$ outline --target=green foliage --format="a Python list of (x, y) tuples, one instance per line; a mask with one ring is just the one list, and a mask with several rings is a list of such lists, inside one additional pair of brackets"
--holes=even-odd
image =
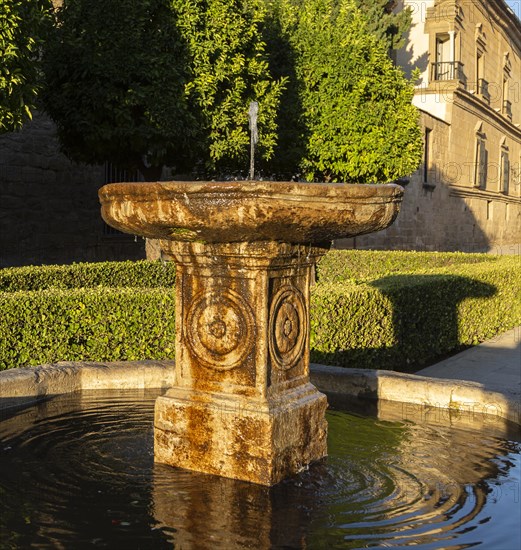
[(472, 254), (456, 252), (379, 251), (361, 250), (332, 250), (321, 259), (317, 267), (317, 277), (319, 281), (338, 282), (350, 282), (356, 284), (364, 282), (377, 280), (390, 275), (410, 273), (441, 273), (447, 270), (457, 273), (460, 266), (465, 264), (488, 263), (494, 263), (504, 261), (500, 257), (487, 254)]
[(288, 76), (287, 95), (283, 97), (279, 125), (286, 133), (281, 139), (281, 147), (293, 142), (294, 159), (284, 158), (291, 166), (301, 168), (306, 180), (369, 183), (387, 182), (412, 173), (422, 160), (422, 140), (418, 122), (418, 113), (412, 102), (414, 87), (392, 63), (387, 54), (386, 46), (371, 33), (364, 16), (352, 0), (266, 0), (270, 5), (265, 35), (268, 42), (273, 74)]
[(8, 292), (56, 289), (91, 288), (100, 286), (116, 288), (124, 287), (143, 288), (172, 288), (175, 283), (175, 265), (170, 262), (132, 261), (118, 262), (83, 263), (68, 265), (42, 266), (29, 266), (0, 269), (0, 291)]
[(397, 0), (356, 0), (357, 5), (364, 14), (368, 22), (368, 27), (370, 31), (374, 33), (377, 38), (385, 43), (388, 48), (396, 50), (402, 48), (405, 44), (403, 36), (410, 28), (412, 22), (411, 11), (409, 7), (402, 9), (398, 12), (393, 11), (397, 4)]
[(206, 159), (206, 167), (214, 171), (217, 167), (233, 169), (247, 168), (249, 151), (248, 108), (251, 100), (258, 101), (259, 155), (266, 158), (271, 157), (276, 141), (276, 129), (275, 118), (284, 81), (274, 82), (270, 75), (260, 29), (264, 16), (263, 3), (259, 0), (173, 0), (174, 9), (178, 16), (178, 23), (181, 35), (187, 46), (190, 62), (190, 78), (185, 90), (199, 128), (198, 141), (191, 145), (197, 150), (198, 158)]
[(169, 161), (182, 162), (189, 150), (187, 142), (193, 134), (193, 121), (188, 109), (184, 92), (187, 59), (186, 49), (178, 31), (176, 17), (168, 0), (65, 0), (61, 9), (57, 10), (55, 28), (48, 41), (44, 53), (44, 67), (46, 83), (43, 99), (45, 109), (55, 122), (63, 151), (73, 160), (94, 164), (109, 161), (128, 168), (140, 169), (145, 175), (149, 166), (157, 167)]
[(518, 258), (503, 257), (496, 260), (471, 263), (454, 263), (438, 268), (431, 268), (431, 274), (399, 273), (379, 278), (377, 274), (372, 278), (364, 271), (367, 283), (335, 282), (324, 280), (324, 275), (312, 294), (311, 317), (311, 359), (316, 362), (349, 367), (407, 370), (422, 366), (448, 353), (456, 351), (462, 347), (479, 343), (521, 323), (521, 272)]
[(274, 119), (282, 84), (272, 82), (264, 56), (259, 27), (263, 14), (257, 1), (231, 0), (65, 0), (63, 8), (57, 12), (57, 24), (45, 51), (46, 90), (43, 98), (45, 107), (58, 126), (58, 135), (64, 151), (73, 160), (95, 164), (109, 161), (128, 168), (138, 168), (149, 180), (157, 176), (156, 168), (166, 164), (174, 165), (180, 170), (190, 169), (196, 162), (212, 169), (221, 164), (246, 167), (249, 134), (247, 114), (250, 101), (256, 99), (260, 103), (259, 128), (265, 155), (270, 156), (276, 136)]
[(174, 290), (163, 289), (147, 289), (127, 288), (113, 289), (101, 287), (97, 289), (47, 290), (26, 292), (0, 293), (0, 309), (2, 313), (0, 320), (0, 369), (41, 364), (63, 360), (135, 360), (155, 358), (173, 358), (175, 330), (173, 313), (175, 304)]
[(31, 118), (31, 112), (35, 106), (37, 94), (40, 88), (39, 54), (41, 43), (45, 35), (51, 6), (50, 0), (0, 0), (0, 133), (19, 129), (25, 120)]
[[(521, 323), (521, 272), (517, 257), (498, 257), (474, 254), (333, 251), (320, 263), (318, 284), (313, 288), (311, 303), (311, 361), (341, 366), (404, 370), (418, 367), (465, 346), (476, 344)], [(0, 369), (67, 360), (115, 361), (174, 358), (175, 302), (173, 285), (175, 274), (174, 264), (131, 262), (14, 268), (0, 269)]]
[(145, 261), (128, 262), (85, 263), (54, 266), (32, 266), (0, 269), (0, 369), (65, 360), (131, 360), (174, 357), (175, 315), (175, 264)]

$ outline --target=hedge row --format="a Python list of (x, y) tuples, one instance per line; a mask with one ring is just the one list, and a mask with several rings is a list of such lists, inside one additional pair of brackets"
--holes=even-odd
[(335, 282), (358, 282), (374, 280), (387, 276), (400, 273), (430, 273), (458, 267), (465, 264), (488, 263), (495, 263), (502, 260), (502, 257), (486, 254), (472, 254), (457, 252), (431, 252), (397, 251), (340, 250), (332, 250), (321, 259), (317, 267), (317, 278), (324, 281)]
[[(484, 257), (430, 256), (420, 261), (417, 256), (397, 257), (396, 263), (381, 258), (370, 274), (366, 257), (373, 254), (342, 251), (325, 258), (332, 266), (343, 254), (359, 267), (356, 280), (331, 276), (327, 281), (325, 264), (321, 264), (320, 278), (312, 293), (311, 314), (311, 361), (342, 366), (379, 368), (403, 370), (422, 365), (461, 347), (478, 343), (521, 323), (521, 271), (518, 257)], [(174, 266), (153, 262), (125, 262), (117, 264), (80, 264), (69, 266), (0, 270), (0, 278), (9, 292), (0, 292), (0, 369), (67, 360), (87, 360), (100, 361), (174, 358)], [(16, 287), (42, 286), (44, 290), (12, 291)], [(107, 288), (106, 284), (133, 285), (133, 288)], [(50, 288), (55, 286), (91, 286), (97, 288)], [(394, 270), (400, 261), (404, 272)], [(138, 288), (153, 284), (160, 288)], [(31, 275), (24, 281), (24, 269)], [(352, 277), (355, 269), (345, 270)], [(67, 282), (67, 273), (72, 273), (71, 280)]]
[(54, 289), (91, 288), (99, 286), (112, 287), (132, 287), (143, 288), (172, 287), (175, 282), (175, 266), (172, 262), (163, 263), (158, 261), (154, 262), (144, 260), (140, 261), (85, 263), (66, 265), (42, 266), (31, 266), (0, 269), (0, 290), (9, 292)]
[(312, 296), (311, 315), (311, 359), (315, 362), (349, 367), (412, 370), (460, 348), (479, 343), (521, 323), (521, 274), (518, 257), (504, 257), (491, 261), (440, 268), (442, 272), (433, 274), (401, 273), (362, 283), (321, 281), (316, 287)]
[(0, 369), (54, 362), (82, 360), (101, 361), (150, 359), (157, 358), (165, 359), (174, 357), (175, 318), (175, 291), (171, 289), (101, 288), (65, 290), (57, 289), (24, 292), (0, 293)]
[[(31, 266), (0, 269), (0, 291), (37, 290), (52, 288), (70, 289), (75, 288), (91, 288), (99, 286), (152, 288), (173, 286), (175, 282), (175, 266), (172, 262), (128, 261), (122, 262), (82, 263), (67, 265), (43, 266)], [(501, 257), (482, 254), (389, 251), (331, 250), (320, 262), (317, 268), (317, 276), (319, 280), (333, 282), (361, 282), (371, 280), (398, 273), (427, 273), (471, 263), (496, 263)]]

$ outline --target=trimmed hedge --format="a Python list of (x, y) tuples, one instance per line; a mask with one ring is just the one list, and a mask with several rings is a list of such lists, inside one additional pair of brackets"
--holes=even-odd
[(479, 343), (521, 323), (521, 274), (518, 257), (497, 257), (492, 260), (471, 264), (451, 264), (438, 269), (438, 273), (398, 273), (365, 282), (338, 282), (324, 281), (324, 274), (312, 293), (311, 314), (311, 361), (349, 367), (412, 370), (460, 348)]
[(175, 318), (175, 264), (149, 261), (126, 261), (47, 266), (31, 266), (0, 269), (0, 370), (9, 368), (61, 361), (85, 360), (100, 361), (174, 358)]
[[(521, 323), (521, 271), (518, 257), (455, 254), (347, 251), (331, 251), (318, 266), (319, 281), (312, 291), (311, 312), (311, 361), (342, 366), (405, 370), (423, 365), (462, 347), (478, 343)], [(0, 269), (0, 351), (0, 369), (68, 360), (102, 361), (174, 358), (175, 318), (174, 265), (157, 262), (112, 263)]]
[(91, 288), (99, 286), (114, 287), (130, 287), (145, 288), (172, 287), (175, 283), (175, 265), (170, 262), (163, 263), (158, 261), (154, 262), (143, 260), (138, 261), (87, 263), (80, 263), (69, 265), (31, 266), (0, 269), (0, 290), (9, 292), (54, 289)]
[(443, 271), (444, 269), (453, 267), (457, 268), (463, 264), (492, 263), (501, 262), (503, 257), (486, 254), (472, 254), (456, 252), (451, 253), (441, 252), (387, 251), (349, 250), (332, 250), (321, 259), (317, 267), (317, 278), (322, 281), (337, 282), (359, 282), (375, 280), (390, 275), (401, 273), (430, 273)]
[(175, 320), (175, 293), (174, 289), (100, 288), (94, 289), (79, 289), (67, 290), (55, 289), (24, 292), (0, 293), (0, 369), (56, 362), (81, 360), (102, 361), (174, 358)]

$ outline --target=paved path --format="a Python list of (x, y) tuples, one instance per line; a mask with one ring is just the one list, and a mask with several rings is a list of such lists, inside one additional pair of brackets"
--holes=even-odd
[(521, 325), (493, 339), (458, 354), (436, 364), (416, 372), (417, 375), (438, 378), (472, 381), (483, 385), (484, 389), (500, 392), (511, 397), (521, 400)]

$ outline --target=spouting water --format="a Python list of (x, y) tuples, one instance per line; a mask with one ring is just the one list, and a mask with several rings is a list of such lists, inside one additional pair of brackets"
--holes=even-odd
[(255, 173), (255, 147), (258, 142), (257, 115), (258, 117), (259, 106), (257, 101), (251, 101), (249, 107), (248, 116), (249, 120), (250, 138), (250, 159), (249, 180), (253, 180)]

